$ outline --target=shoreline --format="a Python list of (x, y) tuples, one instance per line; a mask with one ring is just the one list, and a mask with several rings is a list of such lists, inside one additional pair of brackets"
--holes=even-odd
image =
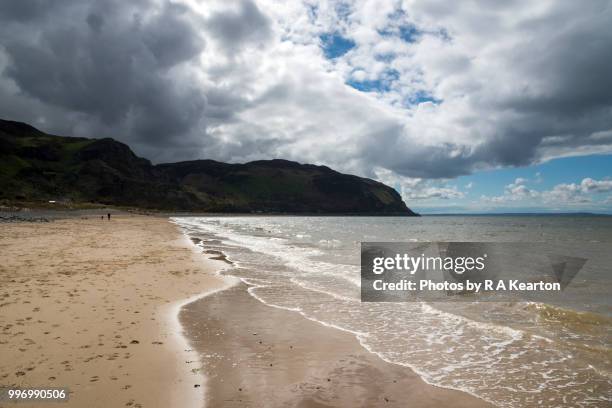
[[(310, 318), (299, 311), (269, 304), (261, 300), (253, 291), (258, 285), (230, 275), (220, 275), (222, 277), (235, 279), (234, 284), (194, 297), (192, 301), (185, 301), (179, 312), (178, 319), (187, 343), (199, 352), (199, 365), (205, 377), (205, 406), (233, 405), (262, 406), (334, 407), (351, 406), (403, 406), (402, 401), (410, 400), (414, 407), (434, 407), (451, 404), (458, 407), (495, 407), (491, 403), (464, 390), (439, 386), (426, 382), (413, 367), (388, 361), (365, 346), (357, 333)], [(246, 387), (234, 387), (233, 392), (222, 384), (228, 377), (231, 382), (232, 375), (226, 367), (219, 369), (209, 362), (211, 357), (255, 362), (263, 356), (252, 350), (246, 351), (242, 347), (237, 351), (232, 348), (220, 350), (214, 345), (220, 341), (209, 334), (213, 331), (218, 336), (239, 327), (254, 325), (258, 328), (250, 334), (254, 336), (260, 335), (271, 321), (278, 328), (285, 328), (292, 325), (296, 336), (308, 337), (317, 332), (322, 338), (332, 339), (328, 346), (335, 347), (340, 344), (352, 355), (357, 355), (369, 370), (377, 370), (377, 377), (386, 377), (387, 385), (372, 387), (366, 383), (369, 377), (359, 376), (367, 404), (346, 394), (339, 404), (323, 404), (311, 395), (300, 395), (301, 401), (279, 401), (275, 395), (288, 395), (281, 379), (265, 372), (252, 372), (253, 365), (241, 366), (242, 377), (265, 378), (265, 383), (272, 389), (262, 392), (260, 387), (253, 393), (248, 393)], [(225, 253), (216, 249), (206, 248), (206, 239), (192, 237), (186, 232), (182, 232), (193, 248), (201, 248), (206, 258), (235, 264), (234, 260), (230, 261)], [(333, 358), (325, 347), (312, 349), (308, 354), (311, 360), (316, 360), (321, 366), (325, 366), (327, 358)], [(221, 310), (224, 316), (222, 325), (208, 325), (216, 309)], [(297, 370), (287, 356), (281, 356), (279, 366), (289, 363), (285, 368), (290, 372)], [(240, 335), (231, 335), (225, 342), (235, 345)], [(381, 394), (380, 388), (391, 387), (387, 396)], [(344, 384), (354, 384), (355, 378), (344, 378)], [(243, 303), (250, 304), (232, 312), (232, 308)], [(388, 373), (393, 373), (405, 380), (391, 379)], [(261, 400), (253, 399), (254, 394), (268, 396)], [(294, 338), (293, 343), (308, 342), (308, 340)], [(261, 318), (271, 314), (280, 318)], [(322, 390), (323, 383), (314, 387)], [(401, 386), (411, 391), (402, 391)], [(272, 394), (276, 402), (271, 402)], [(297, 311), (300, 317), (294, 317)], [(231, 365), (236, 368), (238, 362)], [(273, 342), (280, 342), (277, 337)], [(296, 371), (303, 371), (303, 366)]]
[[(167, 309), (167, 318), (170, 326), (174, 328), (172, 330), (176, 347), (178, 352), (188, 353), (195, 356), (189, 359), (193, 362), (199, 367), (203, 367), (203, 363), (198, 354), (193, 351), (191, 342), (185, 332), (185, 328), (180, 319), (180, 315), (185, 307), (206, 297), (222, 291), (226, 290), (239, 283), (239, 279), (228, 276), (224, 276), (219, 273), (223, 270), (224, 265), (222, 260), (215, 259), (202, 252), (200, 247), (196, 244), (181, 230), (180, 226), (168, 218), (168, 222), (174, 225), (183, 238), (183, 245), (193, 251), (194, 256), (204, 262), (215, 264), (213, 272), (216, 278), (220, 281), (221, 285), (213, 288), (208, 288), (204, 291), (184, 299), (179, 300), (169, 305)], [(202, 408), (207, 406), (206, 402), (207, 378), (206, 374), (200, 373), (202, 384), (202, 392), (198, 393), (199, 397), (192, 400), (188, 406), (196, 408)], [(176, 397), (173, 401), (182, 401), (182, 398)], [(198, 372), (203, 370), (200, 368)], [(178, 406), (174, 404), (170, 406)]]
[(408, 367), (388, 362), (363, 347), (353, 334), (303, 317), (296, 317), (291, 311), (266, 305), (249, 294), (247, 284), (242, 283), (206, 296), (184, 306), (180, 318), (192, 345), (206, 363), (202, 368), (207, 378), (206, 406), (264, 406), (331, 407), (354, 406), (404, 406), (407, 400), (415, 407), (433, 407), (450, 405), (458, 407), (493, 407), (487, 402), (465, 392), (429, 385), (413, 370)]
[[(180, 320), (180, 314), (184, 307), (203, 298), (224, 290), (228, 289), (237, 283), (230, 277), (220, 275), (219, 273), (222, 269), (222, 265), (219, 260), (215, 260), (204, 255), (192, 241), (181, 231), (180, 227), (169, 219), (167, 221), (174, 225), (183, 239), (183, 245), (193, 251), (196, 261), (206, 262), (211, 264), (213, 274), (219, 280), (220, 285), (216, 287), (208, 287), (205, 291), (193, 295), (185, 299), (180, 299), (168, 305), (166, 312), (166, 317), (174, 338), (175, 347), (178, 354), (187, 353), (190, 357), (198, 366), (202, 366), (202, 362), (197, 354), (193, 352), (191, 344), (188, 337), (184, 333), (185, 330)], [(201, 408), (206, 406), (205, 400), (206, 396), (205, 392), (207, 385), (207, 378), (204, 374), (200, 374), (203, 392), (196, 393), (199, 396), (188, 402), (188, 405), (177, 405), (176, 402), (186, 404), (183, 397), (179, 392), (175, 392), (176, 397), (171, 400), (175, 402), (170, 406), (183, 406), (197, 408)], [(181, 364), (181, 360), (177, 358), (177, 364)]]
[[(194, 297), (193, 301), (185, 301), (179, 314), (179, 322), (182, 315), (188, 315), (190, 310), (208, 302), (212, 296), (225, 296), (220, 292), (236, 292), (238, 286), (250, 298), (254, 300), (262, 309), (271, 308), (291, 316), (297, 312), (300, 316), (296, 319), (302, 322), (301, 326), (318, 326), (324, 333), (339, 332), (344, 337), (342, 341), (350, 344), (351, 351), (359, 353), (366, 353), (373, 362), (372, 366), (383, 365), (388, 370), (393, 368), (411, 375), (411, 387), (417, 387), (420, 393), (428, 394), (428, 396), (418, 401), (416, 407), (438, 406), (440, 404), (453, 404), (459, 407), (494, 407), (495, 405), (483, 398), (463, 389), (441, 386), (427, 382), (415, 368), (408, 365), (393, 362), (384, 358), (379, 354), (369, 349), (362, 341), (360, 334), (308, 317), (300, 311), (266, 303), (257, 296), (253, 291), (258, 285), (241, 278), (233, 277), (231, 272), (227, 275), (218, 275), (227, 278), (231, 278), (239, 281), (223, 288)], [(225, 253), (217, 249), (206, 249), (207, 240), (200, 236), (196, 238), (190, 236), (188, 232), (183, 232), (186, 239), (194, 248), (201, 248), (203, 253), (207, 258), (229, 263), (233, 266), (238, 260), (229, 260)], [(191, 344), (198, 344), (200, 334), (191, 332), (191, 340), (185, 340)], [(194, 324), (193, 320), (183, 317), (182, 328)], [(205, 356), (210, 354), (206, 347), (200, 347), (200, 355)], [(209, 389), (207, 382), (205, 395), (210, 394), (215, 395), (216, 389)], [(218, 376), (214, 371), (206, 372), (205, 377)], [(217, 406), (218, 401), (213, 400), (212, 404), (205, 404), (205, 406)], [(247, 309), (240, 314), (248, 315), (251, 310)], [(386, 406), (393, 401), (383, 399)], [(205, 313), (200, 313), (200, 317), (204, 319)], [(268, 400), (260, 402), (268, 405)], [(190, 333), (184, 333), (184, 336), (189, 337)], [(406, 395), (407, 398), (413, 398), (413, 395)], [(301, 327), (298, 331), (303, 333), (304, 331)], [(202, 366), (202, 371), (206, 370), (206, 367)], [(345, 406), (344, 402), (337, 406)], [(354, 401), (351, 406), (359, 402)], [(278, 326), (283, 326), (281, 321)]]

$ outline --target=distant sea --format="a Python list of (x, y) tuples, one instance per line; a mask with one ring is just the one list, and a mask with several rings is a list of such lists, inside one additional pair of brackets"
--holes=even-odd
[(612, 249), (593, 254), (571, 284), (577, 289), (553, 304), (520, 301), (512, 302), (465, 302), (458, 304), (417, 302), (405, 303), (360, 303), (360, 241), (409, 241), (546, 242), (564, 248), (573, 248), (592, 243), (612, 243), (612, 217), (570, 216), (498, 216), (432, 216), (416, 218), (396, 217), (178, 217), (172, 218), (189, 237), (201, 239), (205, 249), (222, 251), (234, 263), (221, 273), (241, 278), (249, 287), (249, 294), (269, 306), (287, 309), (328, 326), (353, 333), (366, 349), (387, 361), (410, 367), (430, 384), (465, 391), (502, 407), (611, 407), (612, 400)]

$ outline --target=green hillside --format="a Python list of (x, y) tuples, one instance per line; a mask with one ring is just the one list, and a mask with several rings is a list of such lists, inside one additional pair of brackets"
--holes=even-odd
[(127, 145), (111, 139), (89, 139), (48, 135), (24, 123), (0, 120), (0, 198), (4, 203), (63, 201), (75, 203), (94, 203), (173, 211), (242, 212), (248, 213), (343, 214), (416, 215), (406, 207), (397, 192), (384, 184), (368, 179), (339, 173), (327, 167), (304, 164), (283, 160), (256, 161), (244, 164), (231, 164), (205, 160), (153, 165), (147, 160), (136, 156)]

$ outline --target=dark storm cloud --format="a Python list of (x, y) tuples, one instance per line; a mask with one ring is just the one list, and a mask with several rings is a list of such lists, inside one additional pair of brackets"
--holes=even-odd
[(236, 2), (238, 6), (237, 9), (221, 11), (214, 13), (207, 21), (205, 25), (207, 29), (215, 39), (219, 41), (224, 49), (230, 51), (238, 49), (245, 43), (252, 43), (265, 42), (271, 38), (270, 21), (258, 8), (251, 0), (241, 0)]
[[(203, 91), (188, 86), (189, 77), (170, 71), (196, 58), (205, 47), (205, 43), (198, 33), (189, 11), (183, 6), (164, 2), (159, 5), (142, 1), (72, 2), (71, 6), (53, 8), (49, 5), (56, 2), (43, 2), (42, 7), (36, 2), (19, 2), (3, 2), (5, 10), (13, 3), (16, 8), (0, 16), (3, 49), (8, 57), (8, 64), (2, 75), (15, 82), (22, 96), (28, 97), (34, 105), (44, 104), (65, 110), (99, 126), (93, 126), (94, 136), (106, 136), (109, 129), (125, 133), (120, 136), (147, 145), (162, 147), (185, 142), (176, 139), (196, 129), (204, 134), (206, 125), (201, 121), (207, 104)], [(50, 122), (67, 120), (60, 117), (50, 117)], [(32, 111), (33, 117), (29, 120), (35, 123), (36, 113)], [(36, 19), (36, 24), (25, 24), (32, 19)], [(51, 128), (62, 128), (51, 122)]]
[(12, 21), (23, 22), (32, 22), (50, 13), (54, 10), (58, 10), (70, 4), (70, 0), (59, 0), (51, 2), (46, 0), (21, 0), (17, 1), (6, 1), (0, 2), (0, 16), (3, 16), (3, 21), (14, 22)]
[[(594, 1), (582, 10), (578, 10), (580, 3), (574, 3), (574, 9), (560, 3), (558, 12), (545, 18), (532, 20), (520, 26), (531, 39), (525, 46), (510, 51), (508, 59), (516, 62), (516, 69), (524, 75), (535, 78), (540, 91), (528, 89), (518, 97), (506, 101), (508, 106), (516, 109), (530, 112), (555, 113), (562, 115), (577, 115), (612, 105), (612, 30), (609, 29), (611, 13), (611, 4), (606, 1)], [(579, 12), (584, 10), (584, 16)]]

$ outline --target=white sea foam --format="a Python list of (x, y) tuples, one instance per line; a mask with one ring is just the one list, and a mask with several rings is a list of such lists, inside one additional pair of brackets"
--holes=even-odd
[[(416, 303), (398, 304), (366, 304), (359, 301), (359, 266), (349, 258), (358, 251), (357, 236), (392, 239), (416, 240), (414, 232), (398, 230), (403, 219), (390, 223), (383, 230), (375, 222), (363, 227), (364, 220), (353, 221), (310, 218), (223, 217), (180, 219), (181, 225), (192, 234), (204, 234), (222, 242), (222, 250), (237, 266), (227, 273), (237, 276), (249, 286), (249, 293), (264, 304), (298, 313), (308, 319), (355, 335), (364, 348), (389, 362), (409, 367), (430, 384), (468, 392), (502, 407), (531, 405), (556, 406), (567, 404), (578, 406), (598, 406), (602, 400), (602, 392), (611, 387), (610, 379), (600, 375), (600, 371), (571, 357), (560, 343), (543, 335), (509, 326), (508, 320), (489, 318), (488, 313), (526, 314), (521, 308), (492, 308), (491, 304), (463, 305), (455, 310), (443, 310), (435, 304)], [(440, 239), (436, 232), (425, 235), (420, 231), (423, 241)], [(580, 383), (588, 383), (594, 390), (589, 394)], [(465, 233), (473, 239), (475, 234)]]

